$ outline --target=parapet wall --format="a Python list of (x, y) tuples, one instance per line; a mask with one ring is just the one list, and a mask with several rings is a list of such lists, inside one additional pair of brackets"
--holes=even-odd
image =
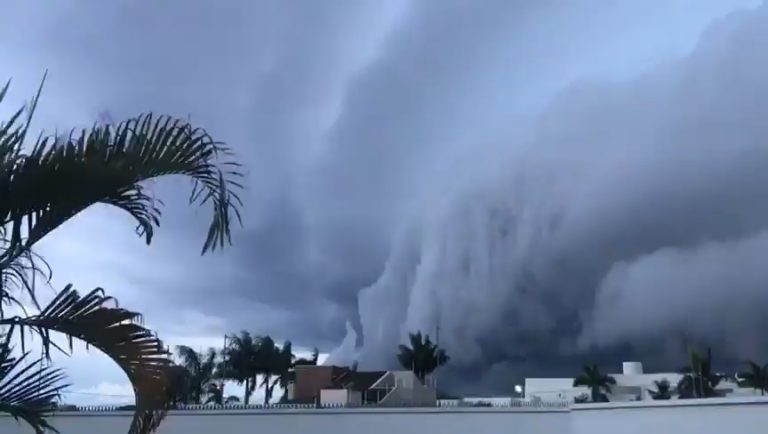
[[(444, 434), (497, 434), (508, 432), (519, 434), (569, 433), (574, 434), (617, 433), (627, 434), (674, 433), (718, 434), (722, 433), (763, 434), (768, 423), (768, 399), (757, 397), (742, 398), (590, 404), (567, 407), (562, 403), (521, 403), (489, 407), (378, 408), (374, 407), (346, 408), (308, 408), (304, 406), (292, 406), (204, 408), (192, 407), (170, 412), (157, 434), (180, 434), (241, 433), (278, 434), (302, 432), (332, 433), (407, 434), (439, 433)], [(50, 421), (63, 434), (102, 433), (126, 433), (132, 416), (130, 411), (115, 411), (107, 406), (59, 412)], [(32, 430), (8, 417), (0, 417), (0, 434), (32, 434)]]

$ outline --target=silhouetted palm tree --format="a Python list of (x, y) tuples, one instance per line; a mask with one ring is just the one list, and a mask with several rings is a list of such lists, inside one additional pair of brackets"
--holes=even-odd
[(65, 377), (62, 371), (46, 365), (44, 357), (32, 361), (29, 352), (23, 352), (18, 358), (12, 355), (12, 349), (9, 343), (9, 336), (0, 337), (0, 411), (8, 413), (32, 426), (37, 434), (42, 434), (48, 430), (56, 431), (44, 418), (55, 408), (60, 392), (68, 386), (64, 381)]
[(403, 345), (399, 345), (399, 352), (397, 356), (398, 360), (403, 368), (414, 372), (419, 379), (423, 382), (427, 376), (433, 372), (439, 367), (445, 365), (450, 359), (446, 352), (433, 343), (428, 335), (423, 335), (419, 332), (409, 334), (409, 338), (410, 346)]
[[(41, 336), (46, 357), (52, 344), (49, 331), (57, 331), (78, 339), (106, 354), (125, 372), (136, 393), (136, 408), (129, 432), (133, 434), (147, 433), (156, 429), (173, 400), (169, 385), (172, 364), (166, 349), (153, 333), (138, 324), (138, 313), (116, 307), (100, 288), (82, 296), (68, 284), (45, 308), (38, 304), (35, 291), (36, 275), (48, 278), (50, 274), (45, 261), (33, 252), (36, 244), (76, 215), (96, 204), (106, 204), (127, 212), (137, 222), (137, 233), (150, 243), (160, 219), (159, 203), (145, 187), (144, 182), (171, 175), (180, 175), (194, 180), (191, 202), (211, 206), (213, 217), (201, 251), (206, 252), (227, 244), (230, 239), (230, 221), (239, 218), (239, 199), (232, 189), (239, 188), (237, 166), (231, 161), (229, 148), (211, 138), (204, 130), (192, 127), (189, 123), (168, 117), (145, 114), (117, 124), (102, 124), (65, 136), (40, 135), (27, 141), (30, 123), (40, 95), (39, 90), (28, 108), (19, 109), (4, 123), (0, 123), (0, 307), (12, 304), (22, 307), (20, 293), (26, 293), (38, 313), (31, 315), (7, 317), (0, 308), (0, 327), (23, 334), (29, 330)], [(47, 425), (42, 417), (19, 414), (19, 407), (0, 400), (0, 410), (24, 419), (38, 432)], [(0, 89), (0, 103), (5, 99), (7, 85)]]
[(257, 371), (262, 377), (262, 386), (265, 392), (264, 399), (264, 405), (268, 405), (271, 399), (274, 387), (272, 383), (272, 377), (279, 374), (281, 361), (280, 350), (272, 338), (268, 336), (260, 337), (258, 349), (256, 353), (256, 359)]
[(648, 390), (653, 400), (670, 400), (672, 396), (672, 388), (670, 382), (666, 378), (661, 380), (655, 380), (654, 383), (656, 390)]
[(173, 364), (168, 370), (169, 384), (168, 394), (172, 403), (172, 408), (178, 408), (179, 404), (184, 404), (192, 402), (190, 387), (190, 375), (186, 368), (177, 364)]
[(616, 384), (615, 378), (609, 375), (603, 374), (599, 371), (597, 365), (584, 365), (582, 374), (574, 379), (573, 385), (574, 387), (585, 386), (589, 388), (592, 402), (608, 402), (608, 395), (611, 391), (611, 386)]
[(245, 405), (249, 405), (250, 398), (257, 385), (257, 377), (259, 373), (259, 367), (257, 361), (257, 356), (260, 346), (260, 338), (254, 338), (248, 331), (242, 331), (237, 335), (228, 336), (228, 342), (227, 347), (223, 349), (222, 354), (223, 360), (220, 367), (221, 377), (232, 380), (245, 386), (243, 401)]
[[(278, 384), (282, 390), (283, 388), (283, 394), (280, 400), (282, 402), (286, 401), (287, 397), (287, 390), (292, 377), (294, 375), (295, 357), (292, 351), (292, 345), (290, 341), (286, 341), (276, 355), (276, 361), (275, 366), (276, 376), (271, 385), (271, 390)], [(269, 391), (270, 397), (272, 394), (272, 390)]]
[(716, 388), (725, 376), (712, 372), (712, 356), (711, 349), (708, 349), (705, 357), (696, 352), (691, 352), (691, 365), (684, 367), (681, 371), (683, 376), (679, 381), (677, 387), (679, 398), (683, 399), (696, 398), (705, 398), (718, 396)]
[(768, 364), (761, 366), (753, 361), (747, 361), (750, 370), (739, 373), (737, 377), (739, 386), (742, 387), (749, 387), (760, 391), (761, 395), (765, 395), (765, 393), (768, 388)]
[(206, 353), (199, 353), (187, 346), (177, 346), (176, 350), (180, 359), (180, 364), (186, 371), (185, 379), (187, 399), (187, 404), (202, 404), (204, 395), (211, 393), (212, 386), (218, 386), (214, 382), (216, 377), (217, 355), (215, 350), (211, 347)]

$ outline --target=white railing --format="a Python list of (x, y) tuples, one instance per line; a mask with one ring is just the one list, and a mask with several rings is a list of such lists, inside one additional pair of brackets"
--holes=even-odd
[[(267, 411), (274, 410), (321, 409), (363, 408), (367, 409), (384, 408), (390, 409), (395, 408), (442, 408), (447, 409), (460, 407), (465, 408), (475, 407), (512, 408), (569, 409), (569, 403), (564, 401), (536, 401), (514, 400), (506, 402), (470, 402), (458, 400), (439, 400), (433, 405), (409, 405), (405, 404), (394, 406), (380, 406), (376, 404), (349, 404), (339, 403), (319, 405), (315, 404), (300, 404), (296, 403), (278, 404), (255, 404), (203, 405), (199, 404), (181, 405), (169, 411), (182, 411), (253, 410), (263, 410)], [(130, 405), (92, 405), (88, 406), (69, 406), (56, 409), (55, 412), (60, 413), (85, 412), (110, 412), (133, 411), (134, 407)]]

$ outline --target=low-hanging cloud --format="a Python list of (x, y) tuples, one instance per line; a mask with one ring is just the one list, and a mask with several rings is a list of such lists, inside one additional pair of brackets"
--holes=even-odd
[(459, 169), (455, 176), (465, 179), (443, 199), (430, 201), (401, 235), (379, 280), (359, 293), (363, 345), (357, 353), (336, 356), (356, 357), (368, 365), (381, 365), (407, 331), (419, 329), (437, 334), (452, 356), (456, 368), (507, 363), (507, 376), (536, 373), (565, 360), (597, 358), (617, 364), (621, 357), (649, 355), (670, 370), (680, 364), (684, 339), (707, 343), (721, 350), (726, 361), (764, 356), (765, 268), (762, 264), (768, 226), (768, 87), (768, 59), (763, 48), (768, 44), (768, 6), (733, 14), (711, 25), (690, 55), (661, 65), (635, 79), (611, 81), (587, 80), (569, 85), (547, 108), (513, 131), (493, 153), (493, 162), (479, 152), (462, 157), (482, 161), (486, 176)]

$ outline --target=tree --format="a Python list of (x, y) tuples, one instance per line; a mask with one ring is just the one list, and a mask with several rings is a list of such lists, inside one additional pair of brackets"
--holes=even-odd
[(187, 346), (177, 346), (176, 350), (181, 361), (180, 365), (186, 371), (184, 374), (185, 395), (187, 399), (184, 404), (202, 404), (205, 394), (217, 393), (213, 389), (218, 387), (214, 381), (216, 377), (217, 356), (216, 351), (210, 347), (206, 353), (199, 353)]
[(573, 385), (574, 387), (585, 386), (590, 389), (591, 402), (608, 402), (608, 395), (611, 391), (611, 386), (616, 384), (615, 378), (609, 375), (603, 374), (599, 371), (597, 365), (584, 365), (582, 374), (574, 379)]
[(60, 392), (68, 386), (64, 382), (65, 377), (63, 372), (45, 364), (45, 359), (41, 357), (33, 361), (28, 360), (30, 353), (24, 351), (20, 357), (13, 357), (12, 348), (9, 342), (10, 335), (0, 339), (0, 411), (11, 414), (16, 420), (23, 420), (31, 426), (37, 434), (44, 434), (46, 429), (56, 431), (45, 419), (46, 414), (55, 408)]
[(661, 380), (655, 380), (654, 383), (656, 390), (648, 390), (653, 400), (670, 400), (672, 396), (672, 390), (670, 382), (665, 378)]
[[(141, 434), (155, 430), (174, 401), (170, 389), (172, 364), (167, 350), (152, 332), (141, 326), (139, 313), (120, 308), (100, 287), (82, 296), (68, 284), (46, 307), (41, 307), (36, 296), (36, 275), (50, 279), (50, 270), (44, 260), (33, 251), (38, 242), (76, 215), (96, 204), (105, 204), (127, 212), (137, 222), (137, 232), (149, 245), (160, 219), (160, 204), (146, 188), (146, 181), (179, 174), (194, 181), (190, 202), (210, 206), (213, 217), (202, 248), (203, 253), (223, 247), (231, 241), (230, 225), (233, 220), (239, 221), (239, 166), (231, 160), (231, 152), (227, 146), (214, 140), (203, 130), (171, 117), (143, 114), (117, 124), (99, 124), (66, 136), (39, 135), (32, 142), (27, 141), (29, 126), (40, 96), (40, 90), (27, 107), (17, 110), (0, 128), (0, 329), (6, 328), (9, 335), (30, 331), (41, 337), (46, 359), (50, 354), (50, 347), (65, 351), (50, 339), (50, 331), (68, 334), (70, 352), (73, 337), (105, 353), (126, 373), (135, 390), (137, 407), (128, 433)], [(26, 417), (18, 405), (0, 399), (0, 410), (25, 420), (38, 432), (48, 424), (41, 416)], [(38, 313), (27, 316), (19, 297), (20, 293), (26, 293)], [(3, 307), (16, 304), (26, 315), (7, 317)], [(7, 83), (0, 91), (0, 103), (4, 100), (8, 87)], [(22, 338), (22, 354), (26, 354)]]
[(179, 404), (184, 404), (192, 402), (191, 392), (190, 377), (189, 373), (185, 367), (173, 363), (168, 370), (169, 383), (168, 398), (172, 403), (171, 408), (178, 408)]
[(430, 337), (419, 332), (409, 334), (409, 338), (410, 346), (402, 345), (398, 345), (399, 352), (397, 356), (399, 362), (404, 369), (412, 370), (423, 383), (427, 375), (431, 374), (439, 367), (445, 365), (450, 359), (444, 350), (432, 343)]
[(698, 398), (706, 398), (718, 396), (716, 388), (725, 376), (723, 376), (712, 372), (712, 356), (711, 349), (708, 349), (705, 357), (696, 352), (691, 352), (691, 365), (684, 367), (681, 371), (683, 376), (679, 381), (677, 387), (679, 398), (683, 399)]
[[(279, 385), (283, 392), (280, 402), (285, 402), (287, 399), (287, 390), (294, 374), (295, 361), (295, 357), (292, 351), (292, 345), (290, 341), (286, 341), (276, 355), (276, 361), (275, 365), (276, 377), (272, 383), (270, 388), (273, 389), (277, 385)], [(273, 392), (269, 389), (269, 394), (271, 398)]]
[(227, 336), (228, 345), (222, 351), (223, 359), (220, 370), (222, 377), (236, 382), (245, 386), (243, 401), (245, 405), (249, 405), (250, 398), (257, 385), (257, 377), (259, 368), (257, 364), (257, 354), (260, 345), (259, 338), (254, 339), (250, 333), (246, 331), (241, 331), (239, 335)]
[(271, 382), (272, 376), (279, 373), (280, 355), (280, 349), (276, 345), (273, 339), (267, 335), (259, 339), (258, 349), (256, 353), (256, 360), (257, 371), (262, 377), (262, 386), (265, 390), (264, 401), (264, 405), (268, 405), (271, 399), (274, 387)]
[(737, 375), (738, 381), (738, 385), (741, 387), (748, 387), (760, 391), (761, 395), (765, 395), (766, 390), (768, 390), (768, 364), (761, 366), (753, 361), (748, 361), (746, 362), (749, 367), (749, 371), (742, 372)]

